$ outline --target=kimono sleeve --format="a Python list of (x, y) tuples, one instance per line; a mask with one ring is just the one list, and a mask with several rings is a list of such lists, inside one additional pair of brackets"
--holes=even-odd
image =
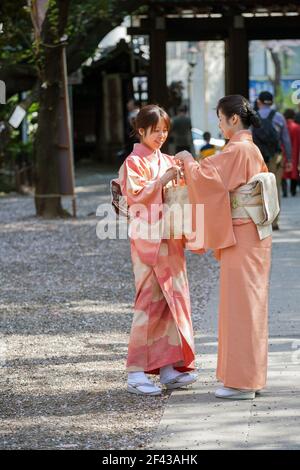
[(224, 185), (228, 191), (233, 191), (238, 187), (242, 185), (247, 183), (247, 175), (248, 171), (247, 166), (247, 160), (246, 151), (242, 143), (234, 143), (230, 145), (229, 144), (227, 149), (211, 158), (212, 158), (211, 162), (215, 167)]
[(189, 198), (192, 205), (202, 204), (204, 207), (204, 223), (202, 228), (196, 226), (193, 219), (193, 231), (203, 230), (204, 248), (211, 249), (223, 248), (234, 245), (236, 242), (233, 231), (229, 193), (216, 167), (212, 162), (212, 157), (206, 159), (198, 163), (191, 156), (184, 159), (185, 176), (188, 188)]
[(129, 205), (134, 204), (162, 204), (163, 196), (162, 192), (163, 186), (159, 177), (153, 180), (150, 169), (146, 167), (144, 163), (140, 161), (139, 157), (129, 157), (125, 162), (123, 186), (122, 191), (124, 190)]
[(254, 145), (247, 142), (235, 142), (228, 145), (227, 149), (220, 153), (210, 158), (211, 162), (215, 167), (224, 185), (229, 192), (233, 191), (242, 185), (246, 184), (250, 177), (255, 173), (268, 172), (268, 169), (258, 149)]

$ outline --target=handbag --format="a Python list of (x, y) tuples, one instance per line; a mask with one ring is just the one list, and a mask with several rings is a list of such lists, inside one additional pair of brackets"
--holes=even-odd
[(114, 210), (117, 215), (127, 217), (125, 218), (130, 219), (129, 210), (126, 197), (122, 195), (121, 188), (119, 183), (117, 179), (115, 179), (110, 181), (111, 203)]
[(188, 238), (192, 231), (192, 213), (189, 199), (187, 186), (183, 178), (180, 177), (180, 172), (178, 169), (175, 183), (172, 179), (172, 185), (164, 189), (164, 202), (165, 206), (163, 238), (182, 238), (183, 236)]

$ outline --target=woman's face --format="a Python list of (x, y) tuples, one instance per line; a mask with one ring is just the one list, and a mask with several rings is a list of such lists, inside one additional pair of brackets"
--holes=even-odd
[(223, 113), (221, 109), (218, 111), (219, 123), (219, 128), (223, 134), (224, 138), (229, 139), (232, 137), (236, 130), (236, 127), (238, 119), (237, 115), (233, 115), (231, 118), (227, 118)]
[(166, 123), (162, 117), (156, 126), (152, 131), (151, 127), (145, 130), (146, 129), (139, 129), (139, 133), (140, 133), (142, 139), (142, 143), (146, 145), (151, 149), (154, 151), (161, 148), (168, 136), (168, 129)]

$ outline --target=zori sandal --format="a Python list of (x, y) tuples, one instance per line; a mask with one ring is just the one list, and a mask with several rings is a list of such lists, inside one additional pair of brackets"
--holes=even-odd
[(164, 384), (166, 388), (171, 390), (174, 389), (180, 388), (191, 384), (197, 381), (198, 376), (199, 375), (186, 372), (181, 374), (180, 375)]
[(162, 391), (160, 387), (158, 387), (152, 383), (147, 382), (143, 383), (135, 383), (131, 382), (127, 384), (127, 391), (134, 394), (141, 395), (146, 395), (155, 396), (160, 395)]
[(241, 400), (253, 400), (255, 397), (255, 390), (243, 390), (226, 387), (222, 387), (218, 389), (217, 389), (214, 395), (218, 398), (228, 399)]

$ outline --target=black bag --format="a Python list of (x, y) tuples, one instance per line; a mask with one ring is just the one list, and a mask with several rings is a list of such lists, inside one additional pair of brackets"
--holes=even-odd
[(261, 127), (257, 128), (253, 128), (252, 134), (253, 138), (253, 142), (258, 146), (266, 163), (273, 157), (277, 154), (281, 152), (280, 143), (280, 139), (278, 133), (274, 127), (272, 121), (276, 111), (272, 110), (267, 117), (268, 118), (262, 119), (261, 117)]

